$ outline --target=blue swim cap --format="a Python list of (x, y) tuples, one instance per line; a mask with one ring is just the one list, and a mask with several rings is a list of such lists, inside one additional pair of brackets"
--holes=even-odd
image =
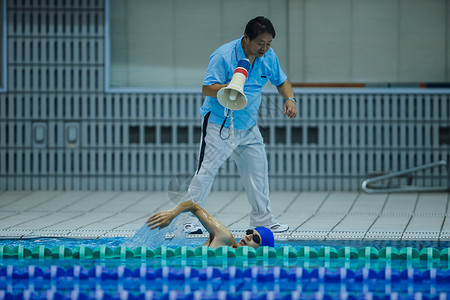
[(261, 237), (261, 246), (267, 246), (274, 247), (274, 236), (271, 230), (267, 228), (263, 227), (257, 227), (253, 229), (256, 230), (259, 234)]

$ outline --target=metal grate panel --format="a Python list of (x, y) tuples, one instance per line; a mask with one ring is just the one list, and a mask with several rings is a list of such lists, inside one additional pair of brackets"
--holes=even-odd
[[(204, 97), (199, 92), (167, 91), (166, 92), (109, 94), (104, 92), (104, 1), (11, 1), (7, 2), (8, 16), (8, 91), (0, 96), (0, 190), (135, 190), (158, 191), (167, 189), (168, 183), (173, 176), (187, 177), (195, 172), (201, 132), (201, 118), (199, 112)], [(297, 89), (296, 94), (299, 98), (299, 117), (291, 122), (282, 115), (283, 100), (272, 91), (265, 92), (259, 116), (261, 130), (267, 146), (271, 190), (289, 191), (296, 190), (306, 191), (357, 190), (364, 176), (373, 171), (400, 170), (439, 160), (449, 160), (450, 96), (447, 91), (421, 89), (411, 90), (382, 89), (326, 90)], [(242, 190), (234, 161), (228, 160), (219, 172), (212, 190)], [(426, 170), (416, 178), (419, 184), (430, 186), (445, 184), (448, 175), (445, 169)]]

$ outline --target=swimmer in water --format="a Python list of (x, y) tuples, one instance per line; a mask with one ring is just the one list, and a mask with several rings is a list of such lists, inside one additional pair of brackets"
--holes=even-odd
[(243, 246), (248, 246), (253, 248), (257, 248), (261, 246), (274, 246), (274, 237), (272, 231), (264, 227), (257, 227), (253, 229), (248, 229), (242, 239), (236, 244), (236, 240), (228, 228), (215, 218), (208, 213), (204, 208), (190, 200), (188, 201), (180, 202), (177, 206), (169, 210), (156, 213), (151, 216), (147, 221), (147, 225), (150, 229), (163, 228), (168, 226), (175, 217), (185, 212), (190, 212), (197, 217), (200, 222), (210, 234), (209, 239), (202, 245), (216, 249), (221, 246), (229, 246), (235, 248)]

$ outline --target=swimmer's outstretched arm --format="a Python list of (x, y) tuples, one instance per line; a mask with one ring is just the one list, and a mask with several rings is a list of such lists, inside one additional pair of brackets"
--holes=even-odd
[(212, 216), (203, 208), (199, 205), (195, 203), (191, 200), (188, 201), (180, 202), (177, 206), (169, 210), (156, 213), (150, 217), (147, 221), (147, 225), (150, 229), (163, 228), (168, 226), (172, 221), (175, 217), (184, 212), (192, 212), (199, 220), (205, 228), (210, 234), (211, 239), (217, 238), (234, 239), (230, 231), (218, 220)]

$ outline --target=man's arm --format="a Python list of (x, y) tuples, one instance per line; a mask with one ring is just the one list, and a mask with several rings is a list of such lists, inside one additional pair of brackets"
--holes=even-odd
[(212, 240), (214, 237), (225, 238), (233, 238), (231, 232), (218, 220), (212, 216), (203, 208), (199, 205), (195, 203), (191, 200), (188, 201), (180, 202), (177, 206), (169, 210), (159, 212), (151, 216), (146, 222), (148, 227), (152, 229), (161, 228), (167, 227), (172, 221), (175, 217), (184, 212), (192, 212), (199, 220), (205, 228), (210, 234)]
[[(284, 99), (289, 98), (293, 98), (294, 97), (294, 93), (291, 85), (289, 81), (289, 80), (286, 79), (281, 85), (277, 86), (277, 89), (279, 93), (283, 98)], [(285, 114), (291, 119), (296, 118), (298, 112), (296, 104), (293, 100), (287, 100), (284, 105), (284, 114)]]
[(204, 96), (217, 97), (217, 95), (218, 91), (224, 87), (228, 86), (228, 84), (220, 84), (216, 83), (208, 86), (204, 85), (202, 87), (202, 92)]

